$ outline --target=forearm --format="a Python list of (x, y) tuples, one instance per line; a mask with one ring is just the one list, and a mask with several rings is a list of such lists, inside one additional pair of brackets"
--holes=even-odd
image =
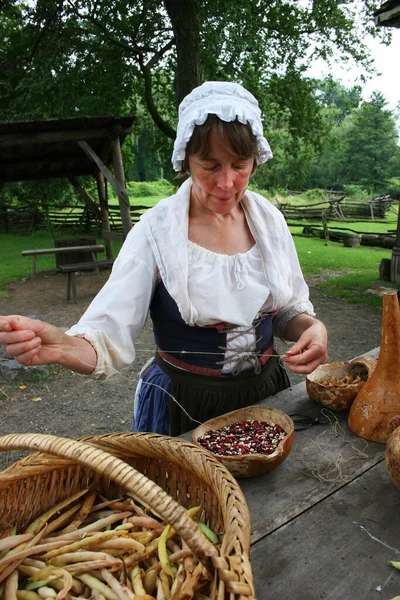
[(63, 367), (81, 374), (87, 375), (93, 372), (97, 363), (97, 354), (93, 346), (84, 338), (75, 336), (71, 336), (64, 334), (62, 348), (58, 362)]
[(303, 333), (310, 327), (319, 322), (316, 318), (309, 314), (305, 313), (300, 313), (291, 319), (286, 325), (283, 331), (283, 338), (289, 342), (297, 342)]

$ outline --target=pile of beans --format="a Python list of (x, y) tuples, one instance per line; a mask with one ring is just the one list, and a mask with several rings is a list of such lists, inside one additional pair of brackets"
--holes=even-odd
[(252, 454), (258, 453), (268, 455), (274, 453), (280, 442), (286, 437), (286, 433), (283, 428), (276, 424), (257, 420), (247, 420), (229, 425), (216, 430), (210, 430), (197, 440), (204, 448), (220, 456), (230, 456)]
[[(213, 581), (212, 576), (170, 524), (164, 522), (151, 510), (129, 496), (109, 500), (89, 489), (85, 489), (69, 497), (39, 516), (26, 529), (16, 533), (12, 524), (5, 530), (0, 531), (0, 600), (120, 600), (193, 599), (210, 598)], [(193, 519), (212, 543), (219, 543), (219, 537), (205, 524), (202, 505), (187, 508), (186, 517)]]

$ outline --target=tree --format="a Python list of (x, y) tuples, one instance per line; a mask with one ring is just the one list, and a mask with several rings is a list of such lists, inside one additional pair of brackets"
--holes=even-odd
[(318, 135), (318, 108), (303, 72), (309, 62), (319, 57), (330, 59), (335, 49), (340, 56), (368, 65), (368, 53), (362, 41), (362, 33), (372, 32), (377, 35), (372, 19), (375, 3), (368, 0), (360, 4), (355, 0), (311, 0), (307, 3), (290, 0), (185, 0), (117, 0), (111, 3), (106, 0), (40, 0), (24, 3), (18, 0), (3, 0), (7, 10), (1, 18), (2, 28), (11, 34), (3, 37), (4, 48), (0, 55), (0, 108), (4, 118), (13, 119), (40, 113), (45, 117), (73, 115), (77, 112), (95, 114), (131, 109), (139, 102), (144, 106), (159, 129), (172, 140), (175, 134), (176, 106), (189, 91), (206, 79), (228, 79), (244, 83), (260, 99), (267, 123), (270, 116), (289, 111), (293, 133), (316, 142)]
[[(321, 81), (316, 80), (316, 92), (319, 104), (324, 107), (329, 108), (336, 108), (334, 119), (336, 123), (342, 122), (344, 118), (350, 114), (352, 110), (358, 107), (361, 102), (362, 87), (359, 85), (348, 87), (344, 86), (340, 81), (335, 80), (331, 77), (328, 77)], [(333, 117), (333, 111), (331, 116)]]
[(344, 178), (344, 183), (358, 183), (370, 189), (384, 190), (388, 179), (395, 175), (394, 166), (399, 160), (400, 149), (397, 144), (398, 136), (395, 119), (392, 112), (386, 109), (387, 101), (380, 92), (374, 92), (369, 102), (363, 102), (359, 108), (352, 113), (352, 123), (347, 132), (346, 140), (347, 149), (344, 155), (344, 163), (345, 167)]

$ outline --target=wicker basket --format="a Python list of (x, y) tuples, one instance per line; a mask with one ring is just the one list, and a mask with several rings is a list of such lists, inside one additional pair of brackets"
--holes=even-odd
[[(197, 556), (214, 574), (211, 598), (221, 600), (228, 597), (232, 600), (255, 599), (249, 555), (250, 549), (250, 520), (246, 501), (236, 481), (228, 471), (206, 451), (182, 439), (148, 433), (123, 433), (86, 437), (79, 441), (47, 435), (31, 434), (13, 434), (0, 437), (0, 451), (23, 449), (38, 451), (18, 461), (0, 474), (0, 532), (11, 524), (23, 529), (39, 515), (73, 493), (92, 485), (104, 495), (113, 498), (123, 491), (134, 492), (138, 498), (144, 501), (178, 532)], [(198, 504), (203, 506), (211, 528), (220, 534), (221, 545), (218, 550), (204, 535), (193, 520), (187, 517), (185, 509)]]

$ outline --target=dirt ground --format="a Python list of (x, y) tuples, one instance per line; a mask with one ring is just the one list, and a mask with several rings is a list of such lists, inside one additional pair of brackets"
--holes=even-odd
[[(122, 373), (104, 381), (98, 381), (55, 367), (48, 373), (35, 373), (13, 382), (3, 377), (0, 381), (0, 434), (15, 433), (45, 433), (75, 438), (86, 435), (131, 430), (134, 393), (140, 368), (153, 353), (154, 345), (151, 328), (149, 322), (137, 342), (137, 362)], [(0, 314), (21, 314), (43, 319), (66, 329), (75, 323), (106, 280), (108, 272), (84, 273), (77, 276), (77, 304), (66, 302), (66, 277), (53, 271), (38, 275), (35, 280), (26, 279), (10, 284), (10, 298), (0, 299)], [(381, 309), (359, 304), (351, 304), (341, 299), (330, 299), (318, 286), (318, 280), (309, 281), (311, 299), (314, 304), (317, 315), (326, 324), (329, 335), (329, 362), (352, 359), (380, 345), (381, 325)], [(3, 453), (0, 457), (0, 469), (20, 457), (19, 453)], [(304, 380), (304, 376), (291, 376), (292, 385)], [(284, 351), (285, 345), (278, 342), (278, 352)]]

